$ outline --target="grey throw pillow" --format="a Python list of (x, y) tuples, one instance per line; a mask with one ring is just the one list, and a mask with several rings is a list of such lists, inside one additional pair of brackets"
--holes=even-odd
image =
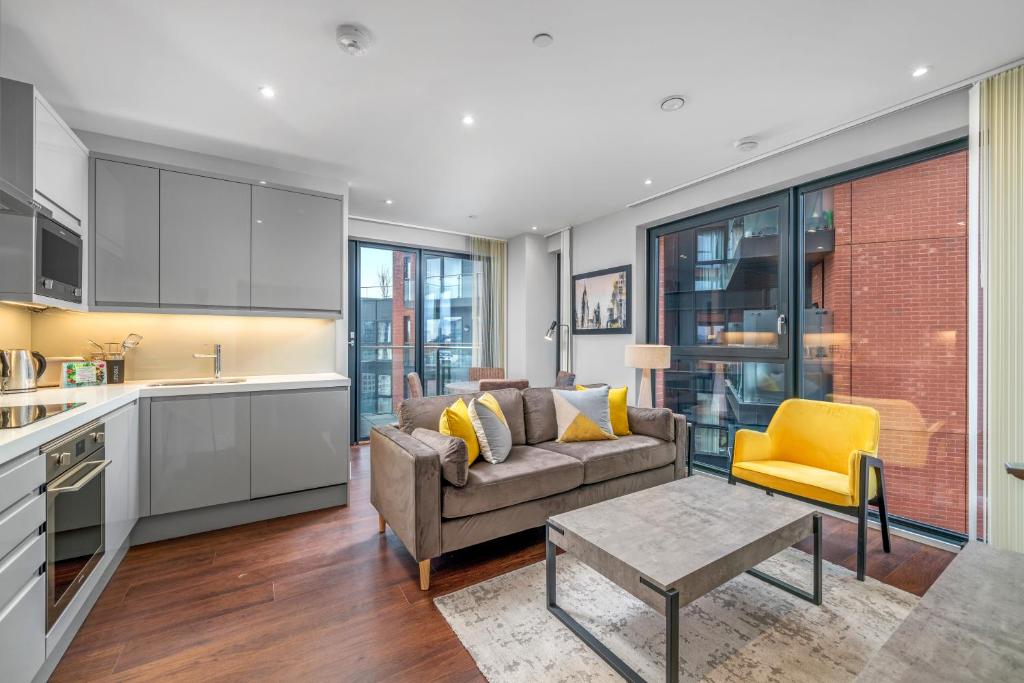
[(497, 464), (503, 462), (509, 455), (512, 445), (512, 438), (511, 431), (503, 414), (495, 398), (488, 393), (480, 397), (472, 400), (469, 406), (469, 414), (475, 430), (480, 447), (480, 454), (488, 463)]

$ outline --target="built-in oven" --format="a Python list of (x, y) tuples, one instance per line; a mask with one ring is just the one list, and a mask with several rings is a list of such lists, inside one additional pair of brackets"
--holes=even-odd
[(46, 500), (46, 521), (47, 631), (51, 628), (97, 566), (104, 552), (105, 542), (105, 470), (111, 462), (104, 458), (104, 425), (100, 422), (94, 422), (42, 447), (47, 469)]
[(35, 294), (77, 303), (82, 303), (83, 243), (82, 238), (76, 233), (42, 212), (36, 212), (36, 269)]

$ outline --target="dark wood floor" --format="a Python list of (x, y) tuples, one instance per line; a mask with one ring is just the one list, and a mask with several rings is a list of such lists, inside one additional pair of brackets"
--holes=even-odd
[[(417, 566), (393, 534), (377, 535), (377, 515), (369, 503), (369, 452), (365, 447), (353, 448), (350, 505), (132, 548), (72, 643), (52, 681), (111, 680), (292, 680), (370, 681), (404, 680), (483, 681), (471, 658), (431, 603), (431, 598), (543, 559), (542, 533), (537, 529), (435, 559), (431, 591), (419, 592)], [(895, 537), (891, 555), (882, 554), (878, 533), (871, 533), (868, 575), (921, 596), (954, 557), (951, 553)], [(854, 525), (827, 517), (823, 547), (826, 560), (854, 569)]]

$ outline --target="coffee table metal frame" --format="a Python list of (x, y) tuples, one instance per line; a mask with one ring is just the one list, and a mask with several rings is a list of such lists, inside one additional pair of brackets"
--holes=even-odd
[[(559, 606), (556, 600), (556, 546), (551, 540), (552, 531), (564, 536), (564, 530), (549, 520), (546, 524), (545, 534), (546, 556), (546, 595), (547, 609), (620, 675), (626, 680), (635, 683), (643, 683), (644, 679), (581, 624)], [(664, 598), (666, 633), (666, 673), (665, 680), (669, 683), (677, 683), (679, 675), (679, 593), (676, 589), (665, 590), (640, 575), (639, 582)], [(813, 552), (813, 588), (810, 592), (753, 568), (745, 571), (751, 575), (797, 597), (819, 606), (822, 604), (822, 560), (821, 556), (822, 522), (820, 513), (814, 513), (812, 520)]]

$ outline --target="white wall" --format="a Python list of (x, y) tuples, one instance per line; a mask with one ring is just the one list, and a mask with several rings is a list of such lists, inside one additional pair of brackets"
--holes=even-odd
[(405, 226), (373, 222), (350, 217), (349, 222), (349, 238), (405, 246), (428, 248), (460, 252), (468, 252), (470, 248), (470, 238), (464, 235), (436, 230), (430, 230)]
[(555, 344), (544, 339), (548, 326), (556, 316), (556, 277), (555, 256), (549, 251), (547, 239), (541, 235), (523, 234), (508, 241), (508, 354), (506, 364), (506, 376), (510, 378), (526, 378), (532, 386), (552, 386), (556, 372)]
[(615, 385), (628, 384), (634, 396), (639, 373), (624, 366), (624, 349), (627, 344), (646, 341), (646, 228), (650, 225), (698, 213), (948, 141), (967, 135), (968, 97), (965, 89), (883, 117), (686, 188), (658, 199), (583, 223), (572, 230), (572, 272), (576, 274), (629, 263), (633, 263), (633, 335), (579, 336), (574, 341), (574, 366), (579, 383), (604, 381)]

